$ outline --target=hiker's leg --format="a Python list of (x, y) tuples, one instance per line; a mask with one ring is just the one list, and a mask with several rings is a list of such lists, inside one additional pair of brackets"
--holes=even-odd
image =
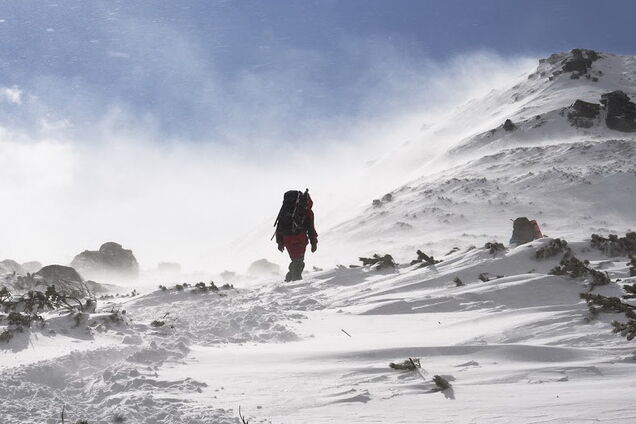
[(304, 263), (304, 257), (299, 257), (301, 258), (293, 258), (289, 268), (291, 281), (303, 280), (302, 279), (302, 272), (304, 268), (305, 264)]
[(288, 273), (287, 273), (285, 278), (285, 282), (289, 282), (293, 280), (292, 271), (293, 262), (291, 262), (288, 268), (289, 269)]
[(302, 279), (302, 272), (304, 269), (304, 257), (308, 241), (305, 234), (298, 234), (296, 235), (285, 236), (284, 241), (285, 246), (289, 254), (291, 261), (289, 268), (289, 272), (287, 273), (285, 281), (294, 281)]

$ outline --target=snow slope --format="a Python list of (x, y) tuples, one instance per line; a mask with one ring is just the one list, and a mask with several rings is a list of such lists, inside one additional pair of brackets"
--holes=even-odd
[[(636, 132), (621, 132), (608, 128), (605, 122), (607, 112), (602, 106), (598, 117), (589, 120), (589, 127), (576, 126), (568, 116), (576, 99), (598, 104), (604, 93), (620, 89), (636, 101), (636, 57), (601, 53), (585, 73), (562, 71), (563, 64), (574, 61), (573, 52), (554, 55), (541, 61), (537, 69), (525, 75), (511, 88), (493, 91), (482, 98), (473, 99), (426, 129), (418, 141), (402, 146), (378, 163), (372, 172), (381, 172), (384, 167), (399, 169), (407, 180), (387, 193), (379, 193), (374, 206), (371, 199), (347, 220), (331, 228), (324, 236), (331, 244), (326, 246), (349, 260), (381, 250), (402, 258), (415, 248), (426, 246), (437, 256), (453, 247), (495, 239), (506, 242), (510, 237), (511, 227), (509, 220), (522, 215), (537, 219), (546, 234), (584, 239), (594, 232), (624, 232), (633, 227), (636, 216)], [(502, 127), (508, 118), (516, 128), (508, 131)], [(349, 256), (339, 246), (346, 246)]]
[[(636, 417), (632, 391), (636, 380), (636, 360), (634, 344), (610, 332), (609, 320), (619, 317), (606, 313), (591, 321), (586, 305), (577, 295), (588, 288), (586, 280), (548, 275), (547, 271), (556, 265), (561, 255), (542, 260), (535, 259), (535, 251), (551, 240), (546, 239), (494, 254), (483, 248), (464, 249), (444, 256), (438, 265), (422, 268), (412, 264), (381, 271), (370, 268), (338, 268), (308, 275), (306, 281), (292, 284), (270, 281), (253, 288), (201, 293), (196, 289), (157, 291), (123, 303), (103, 306), (103, 317), (114, 307), (126, 308), (127, 324), (104, 324), (100, 330), (52, 335), (41, 329), (30, 334), (32, 344), (13, 344), (11, 349), (2, 351), (0, 374), (1, 413), (7, 422), (57, 423), (62, 405), (66, 405), (67, 420), (86, 419), (92, 423), (109, 423), (117, 416), (134, 423), (198, 423), (237, 422), (238, 405), (251, 422), (378, 422), (417, 423), (428, 417), (436, 422), (573, 423), (598, 419), (614, 423), (631, 423)], [(626, 283), (636, 282), (636, 277), (627, 278), (626, 258), (610, 258), (583, 242), (570, 244), (576, 256)], [(392, 370), (387, 365), (411, 357), (421, 357), (422, 373)], [(432, 375), (442, 375), (453, 385), (448, 391), (433, 391)], [(594, 290), (607, 295), (623, 294), (619, 283)], [(72, 353), (58, 350), (60, 345), (75, 343)], [(167, 325), (157, 328), (149, 325), (152, 320), (164, 319)], [(457, 288), (452, 280), (458, 276), (466, 285)], [(491, 276), (491, 281), (480, 281), (479, 274)]]

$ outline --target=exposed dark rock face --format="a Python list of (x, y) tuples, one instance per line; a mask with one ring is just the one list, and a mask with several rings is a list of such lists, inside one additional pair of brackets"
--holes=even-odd
[(509, 119), (508, 119), (504, 122), (503, 127), (503, 129), (506, 131), (514, 131), (516, 128), (515, 124)]
[(36, 275), (47, 281), (49, 283), (54, 284), (60, 281), (65, 281), (82, 282), (83, 280), (79, 273), (72, 267), (65, 266), (59, 265), (47, 265), (37, 272)]
[[(602, 71), (591, 71), (593, 63), (602, 57), (597, 51), (586, 49), (574, 49), (567, 53), (560, 53), (554, 54), (547, 58), (539, 60), (540, 66), (544, 65), (543, 69), (541, 69), (529, 76), (530, 79), (535, 78), (538, 76), (542, 77), (549, 75), (548, 79), (551, 81), (560, 75), (568, 73), (570, 79), (579, 79), (584, 76), (587, 79), (597, 82), (598, 77), (602, 75)], [(545, 64), (550, 65), (550, 69), (545, 69)], [(556, 68), (560, 65), (560, 68)]]
[(75, 269), (71, 267), (59, 265), (48, 265), (39, 270), (34, 276), (38, 286), (48, 286), (55, 285), (57, 291), (60, 293), (80, 298), (89, 295), (88, 291), (83, 279)]
[(583, 128), (591, 128), (594, 124), (594, 120), (599, 117), (601, 108), (600, 104), (586, 102), (581, 100), (576, 100), (568, 109), (567, 117), (571, 124), (576, 127)]
[(98, 251), (91, 251), (87, 250), (81, 253), (74, 258), (71, 264), (74, 267), (87, 277), (99, 280), (101, 278), (133, 278), (138, 276), (139, 268), (138, 263), (132, 251), (128, 249), (123, 249), (120, 244), (113, 242), (107, 242), (102, 245)]
[(570, 52), (571, 56), (564, 61), (562, 69), (563, 72), (577, 72), (580, 74), (585, 74), (591, 67), (593, 62), (600, 58), (599, 54), (593, 50), (581, 49), (574, 49)]
[(636, 104), (622, 91), (618, 90), (601, 95), (601, 102), (605, 107), (607, 111), (606, 124), (608, 128), (624, 132), (636, 132)]

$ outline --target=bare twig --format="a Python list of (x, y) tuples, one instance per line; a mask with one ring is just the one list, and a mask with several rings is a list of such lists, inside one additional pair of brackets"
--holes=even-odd
[(340, 330), (345, 334), (350, 337), (352, 337), (348, 332), (343, 329)]
[(241, 411), (241, 407), (239, 405), (239, 409), (238, 414), (242, 424), (249, 424), (249, 421), (242, 415)]

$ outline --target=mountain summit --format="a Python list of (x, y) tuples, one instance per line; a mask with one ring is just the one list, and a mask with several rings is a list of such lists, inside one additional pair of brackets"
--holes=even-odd
[[(443, 120), (427, 128), (421, 143), (412, 143), (399, 155), (435, 165), (435, 172), (427, 172), (376, 200), (370, 199), (367, 207), (356, 216), (334, 228), (333, 236), (359, 245), (360, 253), (371, 251), (378, 246), (395, 246), (395, 252), (407, 254), (431, 240), (437, 240), (430, 248), (442, 250), (458, 245), (479, 244), (494, 239), (506, 242), (510, 236), (511, 220), (518, 216), (536, 217), (545, 232), (553, 236), (589, 237), (592, 232), (621, 232), (633, 226), (633, 213), (636, 205), (636, 58), (575, 48), (570, 52), (554, 54), (540, 61), (536, 69), (525, 75), (512, 87), (493, 91), (482, 97), (470, 100)], [(448, 143), (446, 149), (431, 156), (427, 147), (440, 139)]]

